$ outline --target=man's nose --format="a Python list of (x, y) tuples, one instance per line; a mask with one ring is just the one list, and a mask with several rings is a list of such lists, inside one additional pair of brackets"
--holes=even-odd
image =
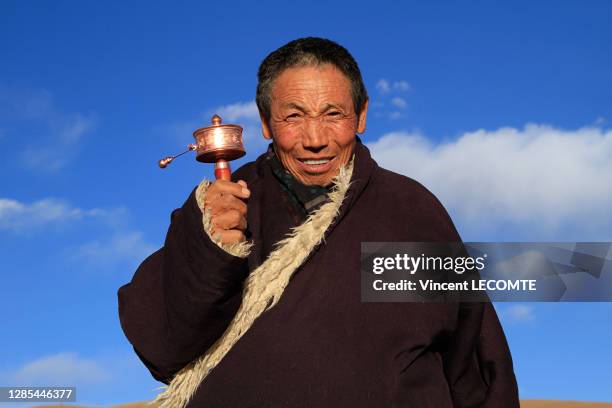
[(319, 118), (309, 118), (309, 120), (306, 120), (302, 140), (302, 144), (305, 149), (317, 152), (324, 149), (329, 144), (329, 139), (326, 131), (318, 119)]

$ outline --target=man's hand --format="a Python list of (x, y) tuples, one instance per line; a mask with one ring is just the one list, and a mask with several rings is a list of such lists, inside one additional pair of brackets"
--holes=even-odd
[(210, 236), (217, 238), (224, 244), (231, 244), (241, 242), (246, 240), (244, 233), (246, 229), (247, 225), (246, 217), (247, 213), (247, 206), (245, 201), (250, 195), (246, 182), (240, 180), (236, 183), (223, 180), (217, 180), (207, 188), (204, 205), (205, 209), (210, 211), (211, 221), (211, 227)]

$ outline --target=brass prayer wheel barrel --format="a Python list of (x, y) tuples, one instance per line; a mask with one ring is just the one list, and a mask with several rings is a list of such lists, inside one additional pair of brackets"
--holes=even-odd
[(246, 152), (244, 148), (242, 136), (243, 129), (241, 126), (232, 124), (223, 124), (221, 117), (215, 114), (212, 118), (210, 126), (197, 129), (193, 134), (196, 143), (188, 145), (188, 150), (175, 156), (169, 156), (159, 160), (158, 164), (160, 168), (165, 168), (169, 164), (177, 157), (192, 150), (196, 150), (196, 160), (205, 163), (215, 163), (215, 179), (231, 180), (231, 170), (228, 162), (244, 156)]
[(212, 125), (198, 129), (192, 134), (196, 141), (197, 160), (206, 163), (212, 163), (221, 160), (232, 161), (245, 155), (242, 137), (243, 128), (241, 126), (232, 124), (222, 124), (222, 120), (220, 116), (214, 115), (211, 120)]

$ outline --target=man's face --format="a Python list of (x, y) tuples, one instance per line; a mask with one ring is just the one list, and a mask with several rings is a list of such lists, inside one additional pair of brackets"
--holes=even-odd
[(266, 139), (273, 139), (275, 150), (282, 164), (297, 180), (307, 185), (328, 185), (338, 173), (341, 166), (347, 164), (351, 157), (356, 140), (356, 133), (365, 132), (367, 101), (359, 115), (355, 113), (351, 93), (351, 83), (345, 75), (331, 64), (290, 68), (282, 72), (273, 83), (271, 91), (270, 120), (267, 124), (262, 116), (263, 133)]

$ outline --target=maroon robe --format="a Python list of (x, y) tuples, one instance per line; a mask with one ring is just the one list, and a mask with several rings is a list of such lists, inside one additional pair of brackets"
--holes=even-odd
[[(517, 387), (507, 343), (492, 305), (488, 303), (361, 303), (360, 298), (360, 242), (365, 241), (414, 241), (452, 242), (461, 240), (444, 208), (430, 192), (413, 180), (381, 168), (372, 160), (366, 147), (358, 141), (351, 184), (337, 217), (325, 234), (325, 242), (311, 253), (304, 264), (296, 271), (277, 305), (263, 313), (200, 385), (188, 407), (476, 407), (519, 407)], [(264, 261), (277, 242), (295, 225), (290, 202), (283, 198), (284, 192), (262, 155), (257, 161), (247, 164), (234, 173), (233, 178), (246, 180), (251, 191), (248, 207), (248, 235), (256, 244), (246, 260), (227, 253), (210, 240), (202, 227), (202, 214), (193, 192), (182, 207), (173, 211), (164, 246), (141, 264), (130, 283), (119, 289), (119, 311), (122, 328), (138, 355), (157, 380), (168, 383), (180, 369), (203, 354), (223, 333), (240, 305), (242, 283), (247, 275)]]

